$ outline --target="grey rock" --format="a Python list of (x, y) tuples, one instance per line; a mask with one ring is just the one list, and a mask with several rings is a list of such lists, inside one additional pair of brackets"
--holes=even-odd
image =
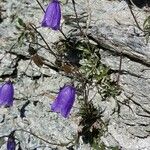
[[(125, 1), (89, 0), (81, 0), (76, 2), (77, 11), (81, 26), (87, 34), (90, 34), (90, 41), (96, 45), (98, 45), (101, 56), (101, 62), (112, 69), (115, 73), (111, 74), (112, 79), (117, 77), (120, 63), (120, 56), (122, 53), (122, 64), (119, 84), (121, 89), (121, 94), (114, 98), (110, 98), (103, 102), (101, 97), (97, 92), (96, 88), (90, 89), (89, 99), (92, 99), (93, 106), (100, 111), (105, 110), (102, 114), (102, 121), (108, 123), (108, 130), (100, 137), (99, 142), (103, 142), (107, 149), (118, 146), (121, 150), (150, 150), (150, 92), (149, 94), (150, 87), (150, 60), (150, 42), (146, 45), (144, 36), (137, 36), (143, 34), (135, 25), (133, 18)], [(14, 79), (15, 93), (15, 99), (13, 108), (0, 108), (0, 137), (7, 135), (15, 129), (22, 129), (25, 131), (16, 131), (16, 137), (21, 143), (22, 150), (29, 150), (33, 149), (44, 150), (58, 149), (65, 150), (73, 145), (69, 142), (77, 138), (78, 134), (79, 119), (77, 116), (80, 106), (78, 96), (69, 119), (63, 119), (60, 115), (50, 111), (50, 105), (55, 98), (59, 90), (63, 85), (72, 81), (70, 78), (64, 76), (45, 66), (39, 68), (33, 61), (28, 52), (28, 43), (21, 47), (16, 45), (12, 48), (13, 44), (15, 44), (19, 35), (19, 31), (14, 27), (17, 23), (17, 17), (21, 18), (26, 22), (32, 22), (39, 27), (43, 14), (36, 1), (16, 0), (10, 1), (2, 1), (0, 5), (5, 11), (1, 13), (4, 17), (3, 22), (0, 23), (0, 58), (4, 57), (0, 64), (0, 76), (2, 80), (6, 76), (10, 76)], [(63, 16), (62, 21), (62, 30), (67, 34), (69, 30), (80, 39), (79, 32), (73, 30), (77, 26), (71, 0), (66, 5), (62, 5)], [(37, 28), (43, 35), (53, 51), (57, 51), (53, 43), (64, 37), (60, 33), (44, 28)], [(50, 54), (48, 50), (38, 47), (38, 55), (45, 58), (45, 61), (55, 63), (56, 58)], [(133, 7), (133, 10), (137, 16), (140, 27), (148, 13), (142, 9)], [(93, 149), (90, 145), (84, 143), (81, 137), (80, 137), (78, 146), (74, 148), (78, 150)], [(1, 138), (0, 143), (1, 149), (5, 150), (7, 138)], [(32, 135), (34, 134), (42, 138), (46, 141), (45, 142), (37, 137)], [(11, 49), (11, 53), (4, 54)], [(42, 41), (40, 41), (42, 45), (46, 44)], [(41, 4), (47, 5), (47, 2)]]

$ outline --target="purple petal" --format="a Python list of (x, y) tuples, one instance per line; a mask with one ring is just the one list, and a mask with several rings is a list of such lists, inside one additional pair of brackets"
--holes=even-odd
[(14, 139), (9, 138), (7, 144), (7, 150), (15, 150), (16, 144)]
[(9, 135), (7, 143), (7, 150), (15, 150), (16, 146), (14, 135), (14, 132), (13, 132)]
[(57, 97), (51, 106), (51, 109), (52, 111), (60, 113), (62, 116), (66, 118), (70, 113), (72, 107), (75, 100), (75, 93), (76, 91), (74, 87), (69, 85), (65, 86), (60, 90)]
[(56, 30), (60, 29), (61, 12), (60, 4), (58, 0), (52, 0), (52, 1), (48, 6), (45, 13), (42, 23), (43, 28), (44, 27), (48, 27), (54, 29), (52, 30)]
[(3, 85), (0, 85), (0, 91), (1, 89)]
[(8, 81), (0, 87), (0, 106), (4, 105), (5, 106), (12, 106), (13, 104), (14, 89), (12, 83), (9, 81)]

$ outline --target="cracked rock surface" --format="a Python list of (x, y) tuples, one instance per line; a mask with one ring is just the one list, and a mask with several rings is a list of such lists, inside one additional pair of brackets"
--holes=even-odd
[[(107, 130), (101, 139), (105, 146), (105, 149), (112, 149), (109, 147), (118, 147), (122, 150), (150, 150), (150, 64), (150, 42), (146, 44), (145, 38), (140, 30), (136, 27), (135, 22), (125, 1), (91, 0), (76, 0), (76, 4), (77, 12), (79, 17), (86, 14), (90, 17), (82, 20), (80, 25), (84, 28), (86, 22), (88, 27), (87, 33), (91, 41), (98, 46), (101, 56), (102, 63), (111, 68), (115, 72), (119, 71), (120, 57), (122, 57), (122, 64), (119, 83), (122, 93), (115, 98), (111, 98), (106, 101), (101, 101), (101, 97), (97, 94), (93, 97), (93, 104), (95, 107), (105, 109), (102, 119), (108, 122)], [(22, 0), (1, 0), (0, 3), (0, 61), (0, 80), (10, 76), (13, 78), (15, 90), (15, 99), (13, 107), (9, 108), (0, 108), (0, 137), (7, 135), (14, 129), (23, 129), (29, 131), (50, 142), (50, 143), (43, 142), (39, 139), (28, 133), (24, 132), (17, 132), (17, 137), (21, 143), (22, 150), (50, 150), (55, 149), (64, 150), (69, 149), (70, 143), (77, 135), (78, 131), (78, 119), (77, 114), (79, 105), (76, 99), (70, 118), (65, 120), (59, 115), (50, 111), (50, 106), (60, 88), (66, 83), (71, 81), (71, 79), (62, 75), (51, 69), (44, 66), (40, 68), (30, 61), (30, 55), (28, 54), (27, 45), (20, 47), (14, 47), (9, 54), (5, 52), (11, 49), (18, 36), (15, 26), (17, 24), (16, 17), (22, 18), (26, 22), (31, 22), (39, 26), (43, 14), (36, 1)], [(71, 15), (75, 17), (71, 0), (66, 5), (62, 5), (63, 16), (62, 21), (62, 29), (67, 34), (68, 30), (74, 29), (76, 25), (73, 20), (69, 25), (64, 24), (67, 22), (67, 15)], [(53, 43), (59, 40), (62, 35), (58, 32), (51, 31), (50, 29), (38, 29), (46, 39), (51, 47), (53, 47)], [(140, 9), (134, 6), (133, 10), (141, 27), (144, 20), (149, 14), (150, 10)], [(38, 54), (53, 63), (55, 59), (45, 50), (42, 47)], [(84, 150), (94, 149), (89, 144), (85, 144), (80, 138), (80, 144), (73, 149)], [(7, 138), (0, 138), (0, 149), (5, 150)], [(96, 93), (93, 88), (90, 93)], [(25, 75), (22, 73), (28, 68)], [(113, 73), (115, 78), (118, 73)], [(45, 7), (47, 3), (45, 0)], [(74, 32), (79, 32), (71, 30)]]

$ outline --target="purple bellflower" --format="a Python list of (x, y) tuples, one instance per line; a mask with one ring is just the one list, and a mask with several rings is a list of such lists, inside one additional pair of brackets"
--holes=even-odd
[(7, 150), (15, 150), (16, 146), (15, 138), (14, 137), (14, 132), (16, 131), (12, 131), (8, 138), (7, 145)]
[(58, 95), (55, 100), (51, 106), (51, 110), (54, 112), (58, 112), (59, 113), (65, 118), (67, 118), (69, 115), (72, 107), (75, 100), (75, 96), (76, 90), (73, 86), (69, 85), (65, 85), (65, 86), (61, 88), (58, 94)]
[(43, 19), (42, 23), (42, 27), (48, 27), (53, 29), (54, 30), (59, 30), (60, 28), (61, 12), (60, 4), (58, 0), (52, 0), (51, 3), (50, 2), (47, 8), (44, 16)]
[(14, 92), (14, 88), (12, 83), (9, 79), (9, 81), (6, 81), (4, 84), (0, 85), (0, 106), (3, 106), (8, 107), (13, 105), (13, 100)]

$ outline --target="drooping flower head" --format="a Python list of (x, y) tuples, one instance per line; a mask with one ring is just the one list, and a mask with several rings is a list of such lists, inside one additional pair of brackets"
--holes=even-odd
[(67, 118), (69, 115), (72, 107), (75, 100), (75, 96), (76, 90), (73, 86), (69, 85), (66, 85), (62, 88), (61, 88), (58, 94), (58, 95), (55, 100), (51, 106), (51, 109), (52, 111), (60, 113), (63, 117)]
[(8, 138), (7, 145), (7, 150), (15, 150), (16, 146), (15, 138), (14, 137), (14, 132), (16, 131), (12, 131), (9, 136)]
[(52, 0), (49, 4), (44, 15), (42, 23), (42, 27), (48, 27), (53, 29), (54, 30), (59, 30), (60, 28), (61, 12), (60, 4), (58, 0)]
[(12, 82), (9, 80), (10, 81), (6, 81), (4, 84), (0, 85), (0, 106), (6, 106), (4, 107), (8, 106), (12, 106), (13, 104), (14, 89)]

